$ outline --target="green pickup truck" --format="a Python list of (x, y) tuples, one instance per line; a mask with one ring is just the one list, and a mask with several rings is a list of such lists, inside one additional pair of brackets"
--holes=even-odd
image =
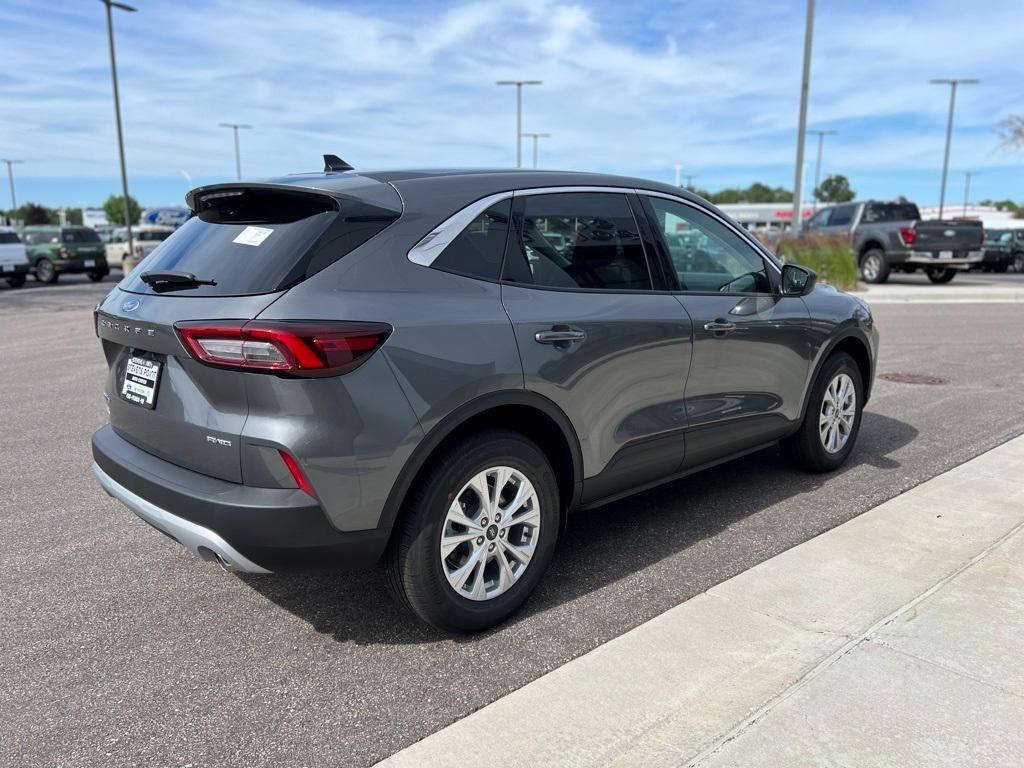
[(26, 246), (28, 259), (37, 280), (46, 283), (55, 283), (61, 273), (86, 273), (93, 282), (101, 281), (109, 272), (104, 245), (95, 230), (84, 227), (30, 226), (21, 231), (22, 239)]

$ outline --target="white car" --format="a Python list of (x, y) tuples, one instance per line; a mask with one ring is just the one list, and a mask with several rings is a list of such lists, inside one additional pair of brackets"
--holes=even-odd
[(133, 256), (128, 253), (127, 228), (117, 228), (106, 246), (106, 257), (109, 264), (120, 264), (124, 274), (128, 274), (139, 262), (175, 231), (172, 227), (152, 225), (143, 225), (131, 228), (134, 248)]
[(5, 229), (0, 229), (0, 274), (7, 282), (10, 287), (15, 288), (24, 285), (30, 266), (27, 256), (26, 247), (16, 232)]

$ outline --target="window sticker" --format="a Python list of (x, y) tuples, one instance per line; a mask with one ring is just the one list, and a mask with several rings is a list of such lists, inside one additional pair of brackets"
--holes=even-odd
[(274, 230), (269, 228), (254, 226), (246, 226), (244, 230), (232, 240), (232, 242), (252, 246), (259, 246), (272, 234)]

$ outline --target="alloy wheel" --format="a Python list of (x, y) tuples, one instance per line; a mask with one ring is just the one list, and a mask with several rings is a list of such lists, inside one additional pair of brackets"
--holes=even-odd
[(862, 275), (866, 282), (874, 282), (879, 277), (881, 266), (881, 260), (877, 255), (871, 254), (864, 259), (862, 266)]
[(856, 390), (850, 376), (845, 373), (839, 373), (830, 382), (825, 391), (819, 414), (819, 434), (822, 445), (828, 453), (838, 453), (846, 445), (852, 432), (856, 413)]
[(538, 494), (523, 472), (507, 466), (497, 466), (479, 472), (468, 481), (451, 502), (442, 527), (440, 549), (442, 567), (451, 588), (462, 597), (477, 601), (490, 600), (504, 593), (520, 579), (530, 564), (540, 536), (541, 513)]

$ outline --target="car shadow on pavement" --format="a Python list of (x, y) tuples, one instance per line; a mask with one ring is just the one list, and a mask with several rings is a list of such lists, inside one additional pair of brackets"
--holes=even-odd
[[(841, 470), (825, 475), (804, 474), (787, 467), (777, 446), (571, 517), (548, 572), (533, 595), (515, 617), (490, 631), (456, 640), (471, 643), (503, 631), (535, 615), (610, 584), (715, 536), (736, 522), (788, 501), (799, 508), (799, 498), (865, 465), (884, 471), (899, 469), (901, 465), (889, 455), (914, 440), (918, 431), (907, 423), (865, 411), (857, 446)], [(451, 640), (450, 636), (423, 625), (394, 603), (387, 591), (381, 568), (353, 573), (277, 574), (266, 576), (239, 574), (239, 578), (255, 591), (340, 642), (394, 645)], [(849, 508), (846, 517), (837, 521), (834, 514), (815, 518), (807, 513), (794, 523), (802, 542), (883, 501), (863, 497), (840, 500)], [(831, 494), (820, 501), (802, 502), (812, 508), (841, 503)], [(762, 560), (778, 553), (767, 550)], [(693, 595), (681, 594), (680, 601)]]

